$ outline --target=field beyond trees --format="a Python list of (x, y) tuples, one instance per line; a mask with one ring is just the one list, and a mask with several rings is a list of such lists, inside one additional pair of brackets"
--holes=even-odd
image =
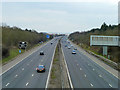
[[(69, 39), (83, 48), (87, 50), (89, 50), (97, 54), (102, 55), (103, 49), (102, 47), (98, 46), (90, 46), (90, 35), (99, 35), (114, 36), (120, 36), (119, 29), (120, 25), (108, 25), (105, 23), (103, 23), (100, 28), (93, 29), (85, 32), (76, 32), (72, 33), (69, 35)], [(110, 46), (112, 47), (108, 47), (108, 55), (109, 55), (111, 60), (115, 62), (119, 62), (120, 64), (120, 47), (114, 47)], [(108, 56), (104, 56), (107, 58), (108, 58)]]

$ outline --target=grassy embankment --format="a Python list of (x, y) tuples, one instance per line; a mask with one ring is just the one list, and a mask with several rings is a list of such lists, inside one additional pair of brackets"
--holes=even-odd
[[(46, 38), (47, 33), (39, 33), (34, 30), (29, 30), (27, 29), (23, 30), (19, 28), (15, 27), (4, 26), (3, 28), (2, 26), (2, 63), (5, 63), (9, 61), (13, 58), (17, 56), (18, 54), (19, 56), (19, 50), (18, 45), (19, 41), (25, 41), (27, 42), (27, 46), (26, 50), (29, 50), (30, 49), (39, 45), (41, 45), (39, 42), (43, 41), (44, 42), (48, 41), (49, 39)], [(21, 50), (22, 52), (20, 53), (24, 53), (25, 51), (25, 50)], [(50, 39), (52, 39), (52, 35), (50, 35)]]

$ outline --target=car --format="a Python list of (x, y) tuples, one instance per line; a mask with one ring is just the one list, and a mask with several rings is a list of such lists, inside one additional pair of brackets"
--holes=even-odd
[(67, 47), (67, 45), (64, 46)]
[(68, 50), (69, 49), (72, 47), (68, 46)]
[(73, 47), (73, 45), (70, 46)]
[(51, 42), (51, 46), (53, 43), (54, 42)]
[(76, 54), (76, 51), (74, 50), (73, 49), (72, 54)]
[(74, 50), (77, 50), (77, 48), (74, 48)]
[(45, 66), (43, 65), (38, 65), (36, 69), (37, 72), (45, 72)]
[(40, 55), (44, 55), (44, 52), (42, 51), (40, 51)]

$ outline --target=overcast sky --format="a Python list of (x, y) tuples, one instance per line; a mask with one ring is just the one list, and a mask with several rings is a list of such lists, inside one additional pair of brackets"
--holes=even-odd
[(102, 0), (100, 1), (94, 0), (91, 2), (68, 2), (7, 2), (7, 1), (2, 3), (2, 22), (6, 23), (7, 25), (21, 27), (19, 28), (26, 29), (24, 28), (33, 29), (39, 32), (46, 32), (53, 33), (51, 32), (58, 33), (70, 33), (76, 31), (85, 31), (89, 30), (93, 28), (99, 28), (103, 22), (107, 22), (105, 23), (115, 25), (118, 23), (118, 5), (117, 1), (119, 0), (108, 0), (109, 2)]

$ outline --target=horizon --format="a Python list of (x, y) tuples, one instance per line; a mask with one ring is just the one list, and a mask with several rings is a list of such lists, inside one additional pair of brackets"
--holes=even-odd
[[(18, 27), (22, 29), (32, 29), (37, 31), (37, 32), (58, 33), (70, 33), (74, 32), (79, 31), (79, 32), (88, 31), (94, 28), (100, 28), (100, 27), (104, 22), (108, 25), (117, 25), (118, 21), (116, 17), (118, 16), (117, 5), (117, 4), (103, 2), (73, 2), (75, 3), (67, 2), (27, 2), (2, 2), (2, 23), (6, 23), (9, 26), (14, 26)], [(15, 12), (18, 11), (17, 13)]]

